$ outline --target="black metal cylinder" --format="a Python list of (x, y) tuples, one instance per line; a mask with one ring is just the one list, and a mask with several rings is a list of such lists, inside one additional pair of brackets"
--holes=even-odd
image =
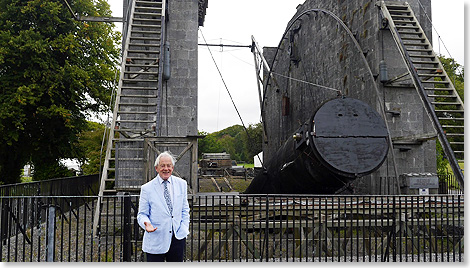
[(377, 112), (364, 102), (351, 98), (340, 97), (326, 102), (313, 115), (310, 120), (306, 122), (293, 134), (293, 138), (287, 140), (278, 150), (275, 157), (268, 162), (265, 172), (255, 177), (245, 193), (296, 193), (331, 194), (346, 186), (355, 179), (369, 174), (378, 169), (384, 161), (388, 152), (388, 132), (384, 122)]

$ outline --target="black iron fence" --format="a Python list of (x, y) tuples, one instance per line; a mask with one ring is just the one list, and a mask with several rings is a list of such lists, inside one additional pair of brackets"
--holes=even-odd
[[(8, 185), (0, 185), (0, 196), (66, 196), (97, 195), (99, 188), (100, 178), (98, 174), (92, 175), (55, 179), (35, 182), (23, 183)], [(369, 185), (371, 185), (371, 189), (367, 189), (367, 192), (376, 195), (397, 195), (397, 183), (401, 183), (394, 177), (380, 177), (378, 178), (370, 178)], [(458, 182), (454, 175), (448, 174), (438, 174), (439, 182), (438, 194), (463, 194)]]
[(5, 185), (0, 185), (0, 196), (68, 196), (97, 195), (99, 191), (100, 178), (98, 174), (90, 175), (53, 179), (49, 180)]
[(458, 181), (454, 175), (450, 174), (440, 174), (439, 176), (438, 174), (439, 182), (439, 194), (463, 194), (463, 190), (461, 189)]
[[(375, 178), (375, 177), (370, 176), (364, 179), (367, 183), (368, 187), (364, 187), (365, 194), (371, 193), (377, 195), (395, 195), (399, 194), (397, 184), (400, 185), (400, 189), (401, 193), (409, 191), (405, 185), (402, 179), (391, 176), (387, 176)], [(436, 194), (463, 194), (463, 192), (456, 177), (452, 174), (437, 174), (438, 180), (438, 185), (437, 189), (429, 190)]]
[[(214, 261), (232, 262), (257, 261), (284, 262), (412, 262), (464, 262), (464, 196), (459, 194), (453, 195), (366, 196), (272, 195), (206, 194), (190, 196), (191, 217), (190, 234), (187, 240), (185, 260), (197, 262)], [(93, 219), (97, 196), (46, 196), (0, 197), (0, 204), (2, 208), (0, 229), (1, 237), (0, 249), (2, 262), (64, 261), (69, 262), (104, 262), (143, 261), (141, 242), (143, 231), (136, 223), (138, 196), (132, 195), (103, 196), (104, 201), (98, 232), (93, 234)]]

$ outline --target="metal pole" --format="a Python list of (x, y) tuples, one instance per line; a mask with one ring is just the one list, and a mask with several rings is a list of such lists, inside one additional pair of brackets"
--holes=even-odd
[[(8, 205), (7, 201), (11, 200), (7, 198), (2, 198), (4, 199), (0, 199), (2, 212), (1, 216), (0, 231), (0, 242), (4, 245), (6, 245), (6, 241), (8, 237), (8, 232), (9, 228), (8, 223), (9, 223), (8, 218)], [(10, 188), (6, 188), (5, 190), (5, 194), (4, 196), (6, 197), (10, 195)], [(0, 248), (1, 250), (1, 245)]]
[(123, 243), (123, 261), (127, 262), (131, 261), (131, 256), (132, 252), (131, 241), (132, 224), (131, 219), (131, 201), (129, 193), (125, 193), (124, 196), (124, 219), (123, 238), (124, 242)]
[(55, 210), (56, 210), (55, 206), (51, 205), (48, 208), (48, 215), (47, 232), (46, 253), (46, 261), (49, 262), (54, 262), (55, 252)]

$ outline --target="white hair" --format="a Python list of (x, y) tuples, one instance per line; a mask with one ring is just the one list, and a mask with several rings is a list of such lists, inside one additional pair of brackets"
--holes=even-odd
[(154, 166), (157, 167), (159, 165), (161, 157), (169, 157), (171, 160), (173, 166), (175, 165), (176, 161), (175, 157), (168, 151), (165, 151), (163, 152), (156, 158)]

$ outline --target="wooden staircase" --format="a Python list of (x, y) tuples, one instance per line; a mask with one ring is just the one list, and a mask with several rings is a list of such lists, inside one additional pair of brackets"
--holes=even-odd
[(159, 94), (162, 83), (162, 48), (164, 43), (165, 29), (165, 0), (137, 0), (129, 2), (128, 13), (124, 16), (128, 31), (123, 31), (123, 49), (120, 78), (114, 106), (112, 124), (110, 128), (97, 205), (95, 209), (93, 228), (95, 235), (99, 235), (98, 225), (100, 220), (104, 194), (115, 194), (119, 191), (139, 191), (141, 186), (144, 182), (144, 138), (158, 136), (161, 98)]
[(463, 180), (463, 174), (457, 162), (464, 162), (464, 105), (455, 88), (451, 80), (445, 71), (439, 59), (434, 52), (432, 46), (416, 18), (412, 10), (407, 2), (380, 1), (381, 9), (385, 19), (387, 19), (390, 30), (407, 65), (409, 73), (436, 130), (443, 149), (462, 190), (464, 185)]

